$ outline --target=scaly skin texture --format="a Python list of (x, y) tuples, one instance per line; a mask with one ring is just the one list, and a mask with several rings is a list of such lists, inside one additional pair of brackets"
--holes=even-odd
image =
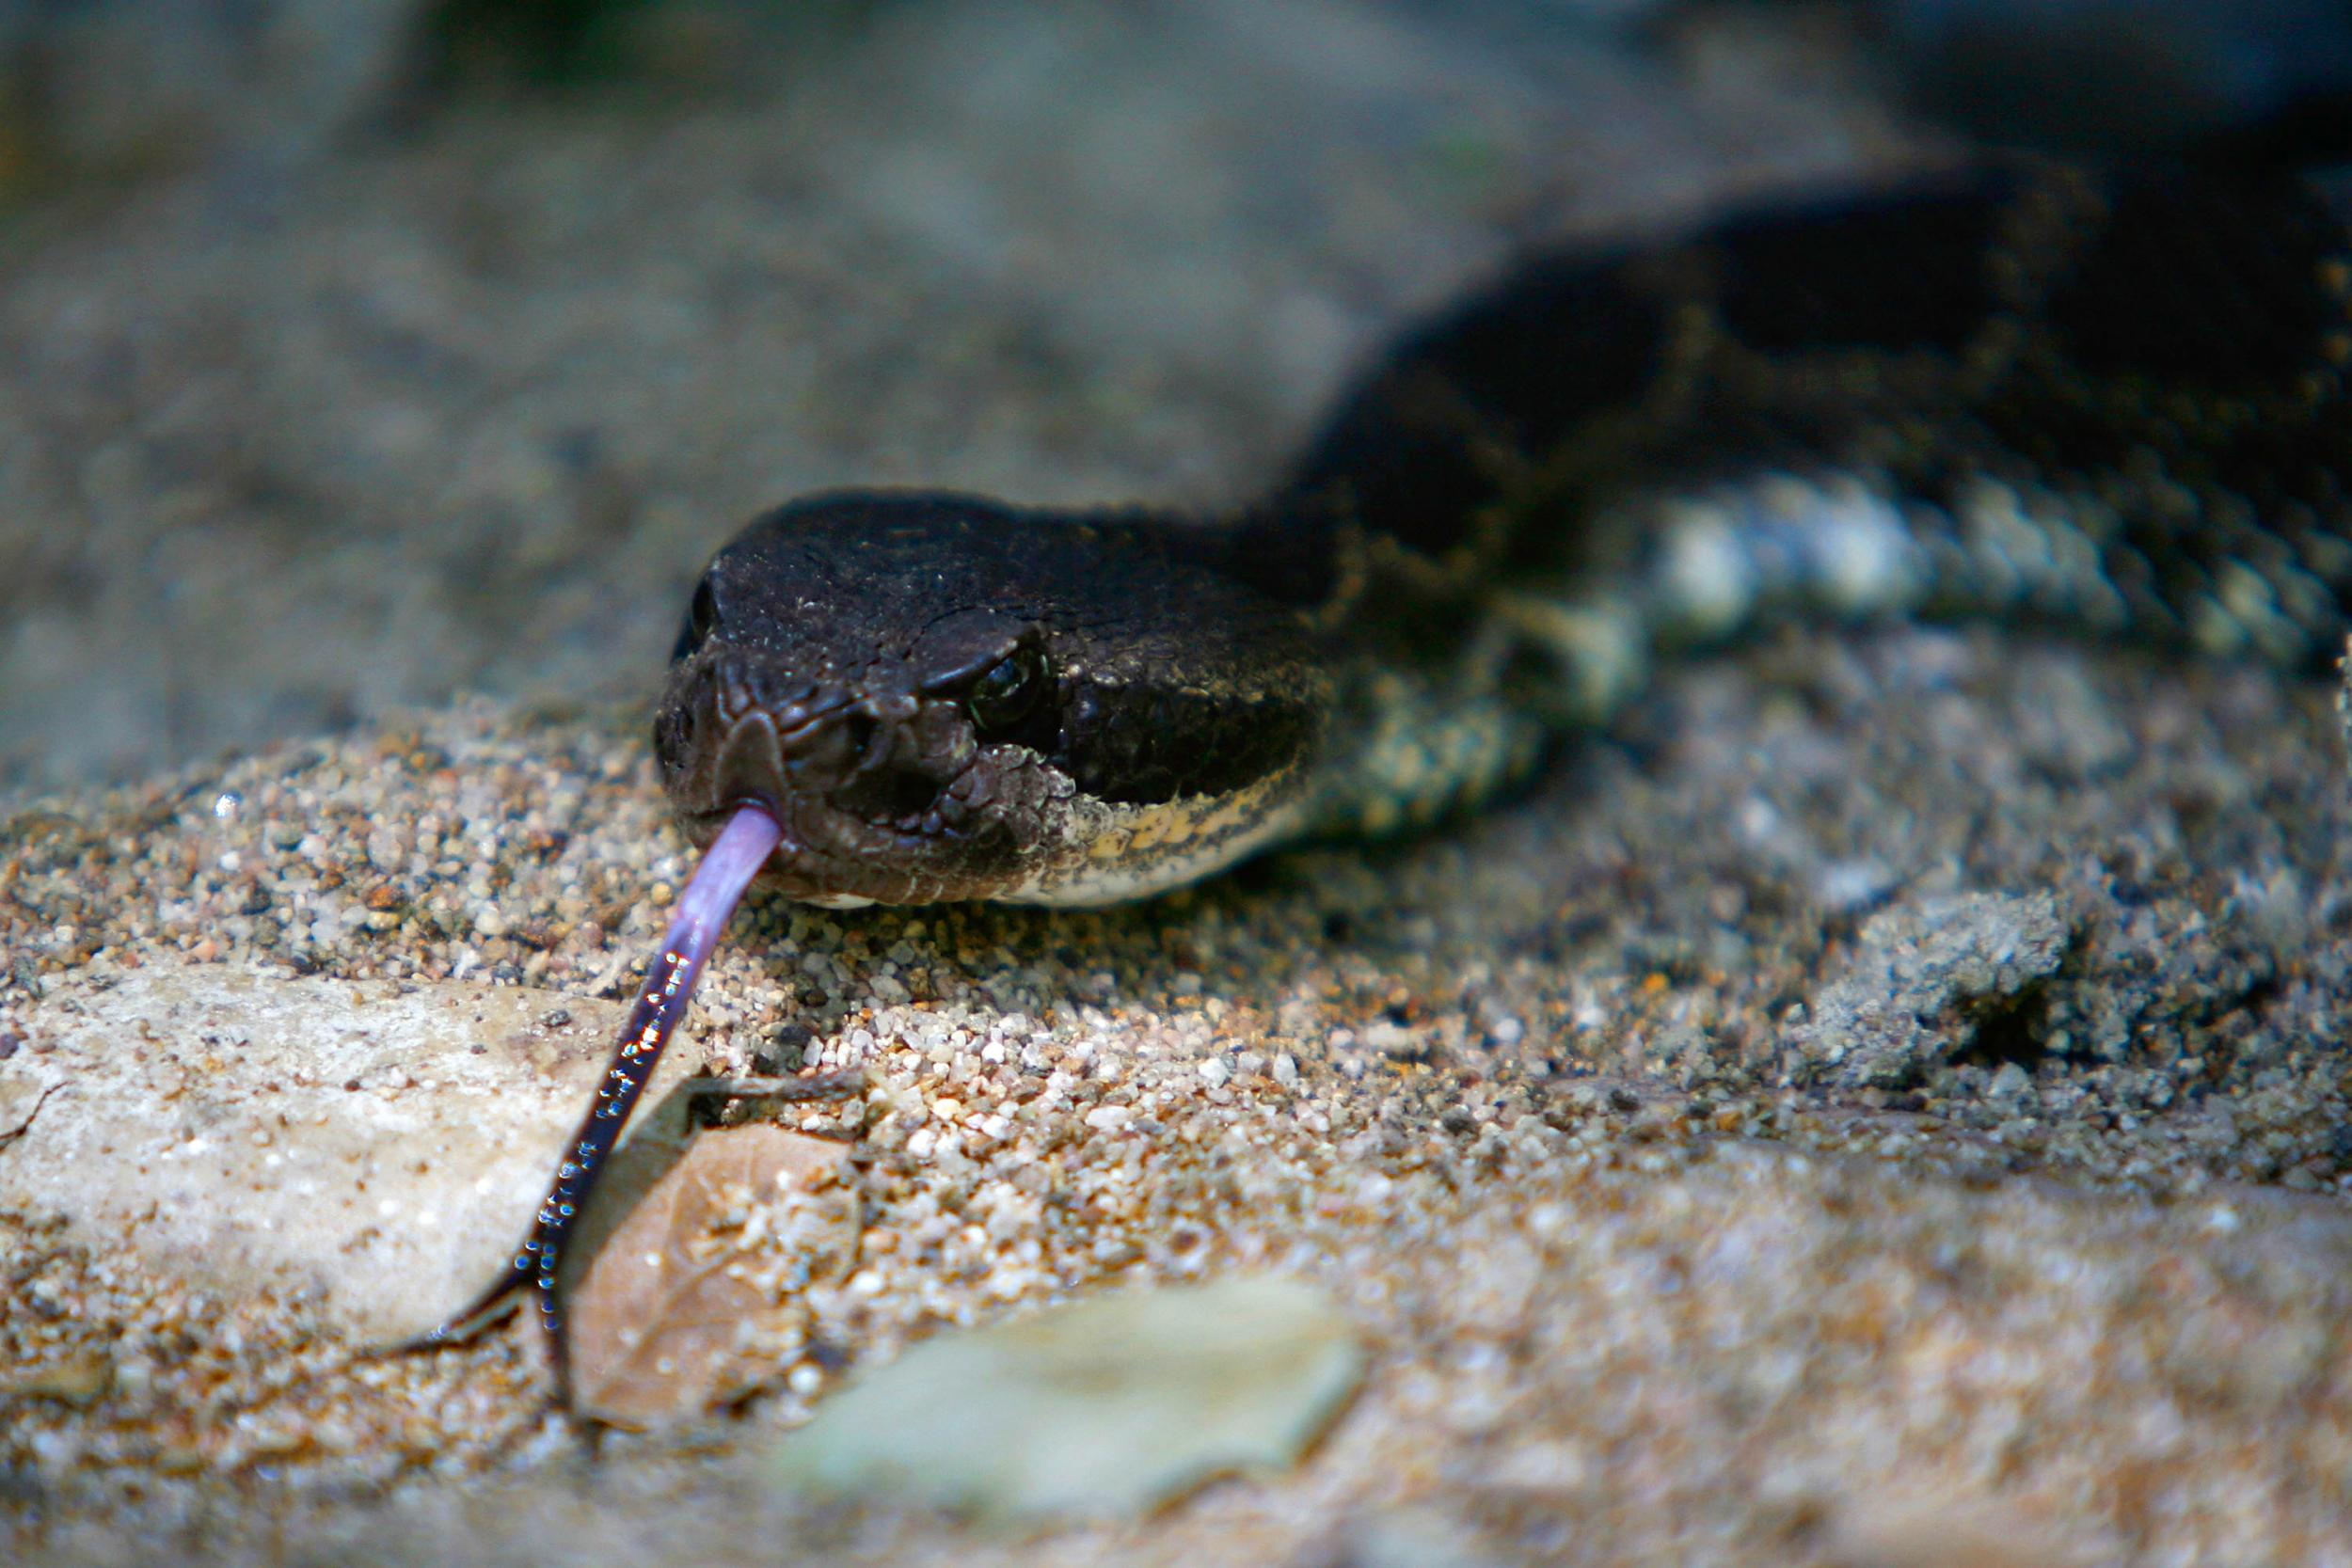
[[(1677, 243), (1540, 257), (1400, 340), (1264, 501), (1230, 518), (1030, 512), (958, 495), (819, 496), (762, 517), (716, 557), (698, 593), (655, 727), (666, 786), (689, 831), (704, 842), (739, 801), (774, 812), (786, 833), (764, 879), (790, 896), (829, 904), (985, 897), (1079, 904), (1155, 893), (1311, 828), (1381, 832), (1475, 802), (1526, 766), (1546, 736), (1609, 717), (1661, 653), (1787, 615), (1993, 614), (2055, 619), (2217, 651), (2307, 662), (2336, 641), (2352, 568), (2352, 248), (2337, 213), (2292, 176), (2169, 170), (2106, 182), (2039, 163), (1954, 168), (1887, 190), (1734, 217)], [(1024, 666), (1039, 679), (1012, 718), (983, 716), (978, 687)]]
[[(1096, 885), (1103, 844), (1152, 835), (1109, 870), (1116, 877), (1152, 853), (1225, 863), (1248, 849), (1239, 833), (1297, 810), (1306, 759), (1318, 752), (1330, 685), (1295, 614), (1178, 551), (1183, 527), (1161, 518), (1038, 515), (965, 498), (843, 494), (788, 507), (757, 521), (715, 559), (698, 590), (655, 728), (665, 784), (691, 832), (706, 842), (739, 802), (754, 801), (777, 816), (787, 834), (767, 877), (790, 896), (838, 904), (1015, 895), (1093, 902), (1126, 892)], [(975, 688), (1002, 667), (1032, 677), (1022, 705), (975, 713)], [(1253, 804), (1217, 820), (1217, 807), (1246, 796)]]

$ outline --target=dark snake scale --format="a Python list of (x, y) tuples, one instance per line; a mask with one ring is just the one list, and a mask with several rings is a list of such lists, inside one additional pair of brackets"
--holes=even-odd
[(2169, 168), (2103, 178), (2037, 162), (1977, 164), (1835, 199), (1736, 215), (1677, 241), (1542, 255), (1400, 338), (1263, 499), (1229, 516), (1031, 510), (954, 494), (831, 493), (767, 514), (717, 554), (695, 591), (654, 726), (664, 785), (690, 837), (723, 840), (699, 935), (676, 933), (532, 1240), (485, 1299), (534, 1286), (561, 1354), (554, 1278), (564, 1235), (743, 879), (828, 905), (983, 898), (1080, 905), (1152, 895), (1307, 832), (1390, 832), (1470, 805), (1528, 767), (1550, 736), (1607, 719), (1663, 656), (1782, 618), (1983, 615), (2056, 622), (2206, 651), (2312, 665), (2341, 643), (2352, 562), (2352, 239), (2338, 203), (2293, 175)]

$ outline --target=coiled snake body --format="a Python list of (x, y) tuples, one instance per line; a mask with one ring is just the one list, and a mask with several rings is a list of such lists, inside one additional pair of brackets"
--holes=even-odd
[(826, 904), (980, 898), (1089, 904), (1160, 892), (1309, 830), (1389, 831), (1475, 801), (1525, 767), (1547, 736), (1608, 717), (1660, 655), (1785, 615), (1992, 614), (2056, 619), (2207, 650), (2310, 661), (2337, 645), (2352, 564), (2352, 237), (2328, 199), (2288, 175), (2165, 171), (2106, 180), (2042, 164), (1998, 162), (1820, 204), (1735, 217), (1677, 243), (1542, 257), (1400, 339), (1265, 499), (1229, 517), (1048, 513), (950, 495), (838, 493), (762, 516), (716, 556), (695, 591), (655, 723), (664, 784), (690, 836), (710, 846), (601, 1087), (523, 1247), (458, 1328), (508, 1291), (534, 1288), (563, 1370), (556, 1270), (569, 1227), (743, 886), (756, 876), (788, 896)]

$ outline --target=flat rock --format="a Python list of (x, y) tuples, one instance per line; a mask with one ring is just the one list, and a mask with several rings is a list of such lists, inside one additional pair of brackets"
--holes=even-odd
[[(359, 1338), (400, 1337), (433, 1325), (482, 1286), (523, 1229), (591, 1089), (624, 1011), (618, 1005), (524, 988), (281, 978), (200, 966), (135, 972), (112, 982), (55, 989), (31, 1017), (27, 1044), (0, 1066), (0, 1208), (65, 1221), (68, 1238), (112, 1249), (129, 1236), (142, 1259), (218, 1292), (306, 1292), (325, 1321)], [(657, 1098), (685, 1071), (673, 1054), (653, 1086)]]

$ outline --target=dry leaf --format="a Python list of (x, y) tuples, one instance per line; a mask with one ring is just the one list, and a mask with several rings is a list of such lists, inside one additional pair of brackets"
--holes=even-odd
[[(767, 1217), (786, 1193), (808, 1194), (842, 1166), (849, 1147), (764, 1124), (703, 1132), (613, 1229), (571, 1291), (569, 1308), (575, 1400), (580, 1411), (615, 1425), (644, 1427), (698, 1417), (741, 1394), (774, 1368), (773, 1345), (793, 1337), (801, 1310), (783, 1291), (808, 1275), (805, 1258), (783, 1258)], [(852, 1256), (860, 1220), (854, 1193), (835, 1187), (823, 1193), (816, 1248), (829, 1271)], [(805, 1227), (795, 1226), (791, 1246), (805, 1252)]]

